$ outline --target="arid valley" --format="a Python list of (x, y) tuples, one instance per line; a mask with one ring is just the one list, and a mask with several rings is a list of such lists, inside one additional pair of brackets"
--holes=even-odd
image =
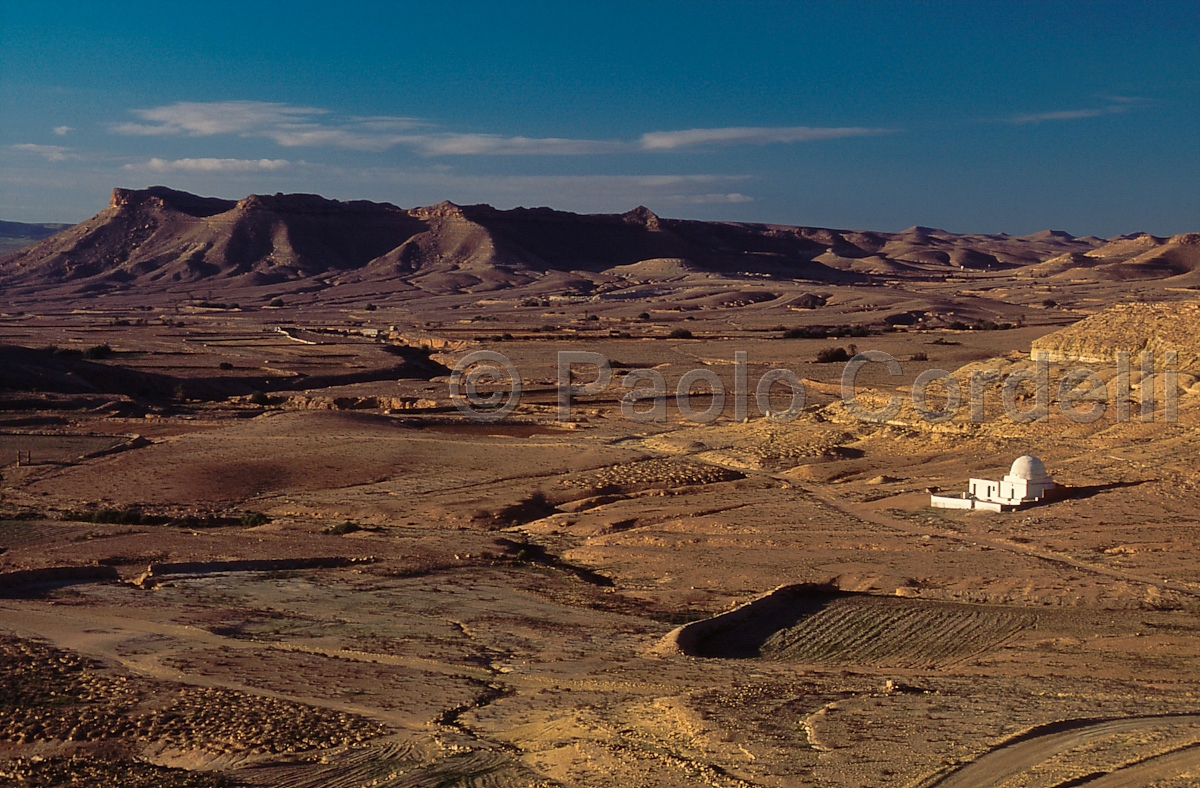
[[(896, 233), (670, 220), (643, 209), (612, 216), (443, 204), (417, 210), (291, 194), (222, 201), (162, 188), (117, 192), (97, 217), (22, 246), (0, 260), (0, 782), (14, 785), (389, 787), (410, 786), (1185, 786), (1200, 780), (1200, 350), (1200, 236), (957, 235), (922, 226)], [(998, 513), (930, 508), (930, 492), (960, 493), (972, 477), (999, 479), (1022, 454), (1040, 457), (1061, 494), (1036, 505)], [(478, 350), (502, 355), (522, 380), (512, 412), (491, 418), (510, 381), (484, 375), (466, 407), (456, 366)], [(845, 398), (847, 360), (864, 351), (888, 353), (900, 370), (867, 362)], [(662, 401), (625, 399), (640, 369), (666, 382)], [(1107, 407), (1094, 419), (1073, 392), (1089, 370)], [(923, 413), (909, 395), (925, 371), (938, 369)], [(758, 385), (771, 369), (789, 370), (796, 385)], [(1033, 379), (1040, 353), (1052, 385), (1040, 396)]]

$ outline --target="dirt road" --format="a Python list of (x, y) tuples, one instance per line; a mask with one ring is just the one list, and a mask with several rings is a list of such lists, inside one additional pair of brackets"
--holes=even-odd
[[(1046, 726), (1043, 734), (1028, 734), (996, 748), (974, 761), (939, 779), (921, 784), (923, 788), (985, 788), (1002, 785), (1014, 776), (1024, 773), (1060, 753), (1114, 736), (1168, 726), (1200, 725), (1200, 714), (1127, 718), (1095, 722), (1083, 721), (1067, 721)], [(1122, 786), (1146, 784), (1145, 780), (1155, 777), (1173, 776), (1200, 764), (1200, 746), (1192, 746), (1171, 753), (1150, 758), (1083, 783), (1092, 786)]]

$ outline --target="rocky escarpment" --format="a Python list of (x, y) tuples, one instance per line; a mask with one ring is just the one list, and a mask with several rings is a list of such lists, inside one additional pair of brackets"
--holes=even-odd
[(1177, 303), (1129, 303), (1116, 305), (1067, 327), (1033, 341), (1031, 354), (1035, 358), (1043, 354), (1052, 362), (1112, 364), (1118, 352), (1128, 352), (1136, 366), (1140, 352), (1147, 350), (1153, 352), (1156, 369), (1162, 369), (1169, 352), (1175, 352), (1177, 361), (1171, 368), (1182, 371), (1200, 372), (1200, 346), (1196, 339), (1200, 334), (1200, 302), (1181, 302)]
[[(610, 277), (653, 279), (694, 275), (777, 276), (827, 282), (870, 283), (875, 276), (936, 277), (982, 270), (1020, 269), (1060, 257), (1079, 259), (1105, 245), (1103, 240), (1047, 232), (1031, 236), (965, 235), (924, 227), (893, 233), (746, 223), (693, 221), (663, 218), (643, 206), (621, 214), (577, 214), (545, 208), (496, 209), (490, 206), (443, 204), (407, 210), (388, 203), (333, 200), (310, 194), (252, 195), (238, 201), (199, 196), (159, 186), (141, 190), (115, 189), (108, 207), (92, 218), (0, 259), (0, 293), (11, 298), (76, 298), (96, 295), (204, 292), (230, 301), (235, 294), (268, 301), (281, 294), (342, 287), (375, 297), (412, 290), (439, 293), (481, 292), (541, 282), (547, 287), (585, 290)], [(1177, 275), (1197, 247), (1175, 238), (1138, 269), (1148, 276)], [(661, 264), (642, 266), (643, 261), (677, 261), (660, 272)]]

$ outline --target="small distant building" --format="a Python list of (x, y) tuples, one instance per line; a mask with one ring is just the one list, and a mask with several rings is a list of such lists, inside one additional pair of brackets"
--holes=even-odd
[(930, 505), (936, 508), (967, 509), (1003, 512), (1037, 504), (1055, 495), (1053, 491), (1061, 489), (1048, 474), (1041, 460), (1031, 455), (1024, 455), (1014, 460), (1008, 474), (999, 481), (972, 478), (969, 482), (969, 491), (955, 496), (932, 494)]

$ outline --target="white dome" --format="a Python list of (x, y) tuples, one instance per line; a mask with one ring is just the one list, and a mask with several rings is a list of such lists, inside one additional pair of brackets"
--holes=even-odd
[(1009, 477), (1033, 481), (1040, 481), (1048, 478), (1045, 467), (1041, 460), (1031, 455), (1024, 455), (1014, 460), (1009, 472)]

